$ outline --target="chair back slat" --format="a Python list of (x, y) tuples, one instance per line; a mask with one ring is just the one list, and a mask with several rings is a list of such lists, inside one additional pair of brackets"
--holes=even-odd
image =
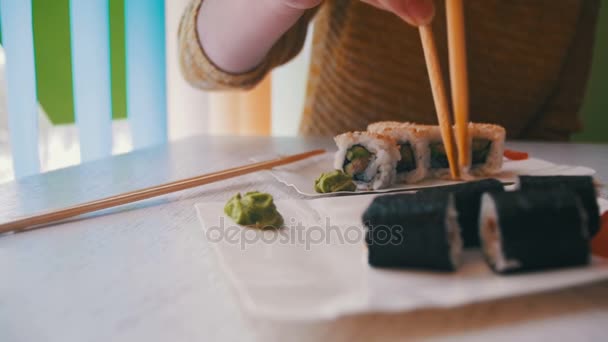
[(167, 142), (167, 107), (166, 84), (165, 17), (165, 0), (125, 0), (126, 55), (127, 89), (127, 111), (133, 137), (133, 145), (136, 149)]
[(112, 148), (112, 135), (111, 122), (112, 118), (110, 60), (109, 25), (109, 11), (108, 0), (70, 0), (70, 18), (74, 107), (76, 122), (79, 132), (81, 161), (88, 161), (110, 156)]
[(31, 4), (31, 0), (0, 0), (0, 9), (3, 39), (3, 45), (6, 57), (6, 72), (8, 113), (11, 150), (15, 177), (20, 178), (38, 173), (40, 168), (38, 145), (38, 114), (39, 110), (37, 100), (35, 63)]

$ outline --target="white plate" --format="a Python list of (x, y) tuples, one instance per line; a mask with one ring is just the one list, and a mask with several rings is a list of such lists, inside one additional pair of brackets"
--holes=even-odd
[[(222, 269), (233, 286), (240, 304), (247, 313), (260, 317), (276, 320), (306, 320), (329, 319), (344, 315), (366, 312), (392, 312), (434, 307), (451, 307), (476, 302), (537, 292), (572, 286), (608, 278), (608, 260), (594, 257), (591, 266), (508, 276), (495, 275), (487, 266), (478, 250), (465, 251), (465, 263), (455, 273), (438, 273), (418, 271), (390, 271), (370, 268), (367, 264), (367, 256), (360, 216), (375, 196), (365, 195), (306, 200), (277, 201), (277, 206), (289, 227), (278, 231), (262, 231), (240, 227), (223, 215), (223, 203), (201, 203), (196, 206), (206, 236), (216, 255)], [(600, 200), (602, 210), (608, 210), (608, 201)], [(305, 228), (297, 228), (298, 222)]]
[[(333, 170), (333, 153), (328, 153), (280, 167), (275, 168), (270, 172), (278, 181), (292, 187), (301, 194), (306, 196), (317, 197), (331, 195), (333, 194), (319, 194), (314, 189), (314, 182), (323, 172), (327, 172)], [(493, 177), (507, 183), (515, 182), (518, 175), (595, 175), (595, 170), (586, 167), (578, 166), (560, 165), (539, 159), (532, 158), (524, 161), (505, 161), (502, 172)], [(380, 193), (396, 191), (414, 190), (429, 187), (447, 185), (456, 183), (457, 182), (446, 180), (426, 180), (419, 183), (395, 185), (390, 188), (372, 191), (356, 191), (359, 193)], [(341, 192), (346, 194), (351, 192)]]

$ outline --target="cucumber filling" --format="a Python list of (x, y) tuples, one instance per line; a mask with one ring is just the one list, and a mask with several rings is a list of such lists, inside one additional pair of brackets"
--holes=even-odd
[(407, 142), (399, 145), (400, 149), (401, 159), (398, 163), (396, 169), (397, 173), (403, 173), (413, 171), (416, 167), (416, 160), (414, 156), (414, 152), (412, 146), (409, 142)]
[(354, 145), (347, 151), (345, 160), (343, 166), (344, 172), (351, 176), (354, 180), (361, 181), (370, 181), (366, 178), (365, 171), (369, 165), (372, 155), (367, 149), (360, 145)]

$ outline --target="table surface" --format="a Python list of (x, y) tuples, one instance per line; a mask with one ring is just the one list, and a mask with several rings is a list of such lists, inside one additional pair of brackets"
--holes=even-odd
[[(214, 261), (196, 216), (194, 203), (209, 201), (224, 201), (235, 192), (255, 189), (270, 192), (278, 199), (298, 197), (297, 193), (274, 180), (268, 173), (262, 172), (102, 212), (45, 229), (0, 236), (0, 341), (253, 341), (316, 340), (359, 341), (425, 338), (456, 340), (532, 340), (557, 338), (561, 340), (605, 340), (608, 321), (608, 281), (557, 291), (475, 304), (446, 310), (424, 310), (400, 314), (370, 314), (350, 316), (331, 321), (289, 323), (262, 321), (241, 312), (227, 283)], [(58, 208), (123, 192), (243, 164), (252, 156), (276, 153), (295, 153), (315, 148), (333, 148), (331, 140), (319, 138), (266, 138), (196, 137), (160, 147), (143, 150), (0, 185), (0, 223), (43, 210)], [(590, 166), (598, 171), (598, 178), (606, 185), (608, 181), (608, 145), (509, 143), (511, 148), (529, 151), (534, 156), (558, 163)]]

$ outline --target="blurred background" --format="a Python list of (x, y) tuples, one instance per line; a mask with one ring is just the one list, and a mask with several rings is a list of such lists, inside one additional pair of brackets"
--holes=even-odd
[[(189, 0), (154, 1), (165, 7), (158, 11), (158, 26), (165, 32), (164, 43), (166, 62), (166, 129), (169, 141), (201, 134), (217, 134), (293, 136), (297, 133), (305, 92), (310, 50), (310, 38), (299, 57), (287, 65), (277, 69), (258, 87), (250, 92), (206, 93), (190, 87), (180, 76), (177, 52), (177, 31), (181, 15)], [(70, 0), (31, 0), (31, 6), (36, 78), (35, 83), (38, 102), (38, 158), (40, 163), (36, 171), (43, 172), (79, 163), (83, 159), (75, 111), (73, 49), (74, 38), (70, 35)], [(128, 102), (138, 100), (129, 99), (127, 83), (127, 20), (125, 0), (105, 0), (108, 5), (109, 63), (111, 102), (111, 154), (126, 153), (134, 148), (132, 125)], [(585, 130), (573, 139), (584, 142), (608, 142), (608, 116), (605, 112), (608, 107), (608, 98), (605, 94), (608, 83), (608, 7), (602, 5), (597, 33), (592, 74), (582, 112)], [(5, 52), (0, 49), (0, 183), (16, 177), (11, 154), (20, 149), (10, 145), (6, 87), (6, 68), (11, 68), (11, 63), (6, 64)], [(0, 43), (4, 36), (0, 33)]]

